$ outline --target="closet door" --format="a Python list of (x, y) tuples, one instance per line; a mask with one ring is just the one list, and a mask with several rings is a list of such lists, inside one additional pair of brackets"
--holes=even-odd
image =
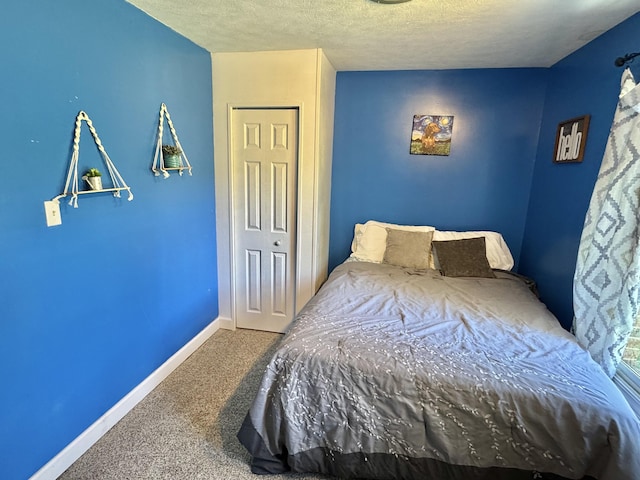
[(237, 327), (278, 332), (283, 332), (293, 319), (295, 303), (296, 214), (296, 196), (298, 149), (298, 109), (249, 109), (239, 108), (232, 111), (231, 126), (231, 154), (233, 194), (233, 231), (235, 283), (235, 314)]

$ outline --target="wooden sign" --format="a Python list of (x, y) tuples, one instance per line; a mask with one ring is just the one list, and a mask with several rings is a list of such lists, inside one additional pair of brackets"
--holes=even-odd
[(590, 115), (586, 115), (578, 117), (559, 123), (556, 134), (554, 154), (553, 159), (554, 163), (569, 163), (582, 162), (586, 143), (588, 129), (589, 125)]

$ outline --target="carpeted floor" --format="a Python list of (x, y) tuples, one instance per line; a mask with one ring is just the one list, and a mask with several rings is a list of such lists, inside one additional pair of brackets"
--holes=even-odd
[(219, 479), (259, 480), (274, 478), (317, 480), (330, 478), (317, 475), (283, 475), (263, 477), (252, 474), (249, 468), (249, 455), (235, 437), (252, 400), (265, 367), (281, 338), (279, 334), (247, 330), (219, 330), (65, 472), (60, 476), (60, 480), (101, 479), (162, 480)]

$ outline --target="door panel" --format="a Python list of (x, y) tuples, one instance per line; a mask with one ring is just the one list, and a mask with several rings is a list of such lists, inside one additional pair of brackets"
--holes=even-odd
[(259, 313), (262, 311), (261, 304), (261, 252), (246, 250), (246, 282), (245, 286), (246, 296), (246, 310), (250, 312)]
[(272, 188), (273, 196), (271, 217), (272, 223), (272, 230), (275, 232), (285, 233), (287, 230), (287, 215), (290, 208), (287, 200), (288, 184), (287, 182), (289, 177), (287, 164), (279, 163), (272, 164)]
[(260, 177), (261, 171), (261, 166), (259, 162), (245, 162), (245, 190), (246, 194), (245, 205), (245, 229), (259, 231), (261, 224), (261, 181)]
[(272, 255), (272, 271), (273, 275), (272, 280), (272, 288), (271, 290), (273, 294), (272, 302), (273, 312), (280, 315), (287, 315), (287, 306), (286, 283), (287, 273), (286, 269), (287, 263), (287, 254), (274, 252)]
[(231, 147), (233, 171), (234, 229), (235, 305), (236, 323), (238, 327), (280, 332), (284, 331), (292, 319), (295, 309), (295, 214), (297, 156), (298, 140), (297, 135), (298, 109), (234, 109), (232, 113), (231, 130)]

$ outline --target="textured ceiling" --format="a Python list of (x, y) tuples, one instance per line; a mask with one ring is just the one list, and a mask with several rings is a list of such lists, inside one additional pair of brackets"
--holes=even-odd
[(211, 52), (225, 52), (322, 48), (337, 70), (381, 70), (527, 67), (548, 67), (640, 10), (640, 2), (636, 0), (414, 0), (396, 5), (375, 3), (367, 0), (128, 0), (135, 6)]

